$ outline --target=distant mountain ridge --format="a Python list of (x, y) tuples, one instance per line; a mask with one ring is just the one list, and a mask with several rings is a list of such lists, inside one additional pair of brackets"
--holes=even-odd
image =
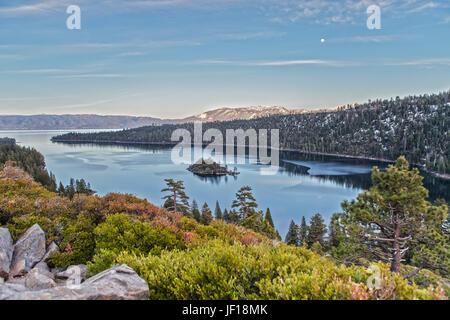
[(0, 115), (0, 130), (66, 130), (89, 129), (131, 129), (145, 126), (200, 121), (207, 122), (237, 120), (247, 120), (276, 115), (284, 115), (311, 112), (303, 109), (291, 110), (284, 107), (274, 106), (256, 106), (258, 107), (236, 108), (221, 108), (209, 111), (182, 119), (163, 119), (152, 117), (124, 116), (118, 115), (102, 115), (88, 114), (70, 115), (72, 114), (60, 115), (41, 114), (39, 115)]
[(40, 115), (32, 115), (28, 116), (16, 115), (0, 115), (0, 130), (55, 130), (90, 129), (109, 129), (134, 128), (151, 125), (160, 124), (164, 122), (160, 119), (148, 117), (118, 116), (104, 116), (91, 114), (77, 115), (49, 115), (44, 114)]
[(311, 112), (311, 111), (303, 109), (298, 109), (292, 110), (284, 107), (278, 106), (252, 106), (254, 107), (230, 108), (221, 108), (209, 111), (193, 116), (183, 119), (184, 122), (200, 121), (207, 122), (219, 121), (242, 120), (247, 120), (270, 116), (275, 115), (283, 115), (304, 113)]

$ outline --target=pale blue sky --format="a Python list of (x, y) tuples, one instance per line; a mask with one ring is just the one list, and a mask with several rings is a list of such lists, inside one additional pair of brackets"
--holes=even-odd
[[(73, 113), (124, 114), (164, 117), (181, 117), (224, 106), (281, 105), (290, 108), (329, 108), (348, 103), (361, 102), (371, 99), (450, 90), (450, 1), (402, 0), (342, 0), (127, 0), (0, 0), (0, 114)], [(82, 9), (82, 30), (66, 29), (66, 7), (73, 4)], [(382, 10), (382, 30), (368, 30), (366, 8), (372, 4), (378, 4)]]

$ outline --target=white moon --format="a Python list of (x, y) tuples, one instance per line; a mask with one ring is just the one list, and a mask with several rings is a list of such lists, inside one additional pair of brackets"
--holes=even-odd
[(326, 40), (323, 38), (319, 41), (321, 41), (321, 43), (325, 43)]

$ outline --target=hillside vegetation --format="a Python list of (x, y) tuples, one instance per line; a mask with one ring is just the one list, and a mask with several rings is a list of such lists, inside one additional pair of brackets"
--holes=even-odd
[[(257, 119), (204, 123), (202, 129), (216, 128), (222, 131), (225, 138), (225, 129), (280, 129), (280, 148), (293, 149), (313, 153), (323, 153), (393, 160), (404, 154), (408, 161), (429, 171), (450, 174), (450, 91), (437, 94), (399, 98), (388, 100), (377, 100), (358, 105), (341, 107), (335, 111), (285, 115), (276, 115)], [(154, 126), (114, 132), (107, 132), (92, 134), (80, 134), (72, 133), (54, 138), (54, 141), (145, 143), (172, 143), (171, 138), (172, 132), (178, 128), (186, 128), (193, 134), (193, 123), (186, 124)]]
[(427, 280), (421, 288), (405, 279), (400, 275), (389, 271), (389, 266), (379, 262), (379, 287), (369, 288), (372, 272), (364, 267), (339, 265), (306, 248), (284, 244), (241, 226), (226, 223), (219, 219), (201, 223), (179, 212), (171, 212), (131, 195), (114, 193), (101, 197), (94, 195), (77, 194), (71, 199), (47, 190), (19, 168), (7, 166), (0, 173), (0, 226), (8, 228), (15, 240), (30, 227), (38, 223), (46, 233), (47, 245), (54, 241), (62, 250), (51, 257), (51, 265), (64, 266), (88, 263), (91, 276), (117, 263), (127, 264), (149, 283), (152, 299), (407, 299), (447, 299), (446, 294), (437, 281)]

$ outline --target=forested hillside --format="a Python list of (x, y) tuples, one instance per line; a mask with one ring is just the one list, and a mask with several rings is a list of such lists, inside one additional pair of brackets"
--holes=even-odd
[(3, 165), (7, 162), (12, 162), (16, 164), (34, 178), (34, 180), (40, 183), (50, 190), (56, 190), (56, 184), (55, 177), (50, 173), (46, 169), (45, 159), (43, 155), (33, 148), (21, 147), (15, 144), (15, 140), (10, 138), (0, 138), (0, 165)]
[[(446, 174), (450, 173), (450, 91), (437, 94), (406, 97), (402, 99), (378, 100), (362, 104), (341, 107), (334, 111), (286, 115), (279, 115), (249, 120), (204, 123), (202, 129), (217, 128), (223, 131), (227, 129), (280, 129), (280, 146), (285, 149), (295, 149), (306, 152), (346, 155), (394, 160), (401, 155), (405, 155), (408, 161), (427, 170)], [(171, 134), (177, 128), (185, 128), (193, 132), (193, 123), (174, 125), (153, 126), (121, 131), (92, 134), (68, 134), (57, 137), (53, 141), (145, 143), (171, 143)]]

